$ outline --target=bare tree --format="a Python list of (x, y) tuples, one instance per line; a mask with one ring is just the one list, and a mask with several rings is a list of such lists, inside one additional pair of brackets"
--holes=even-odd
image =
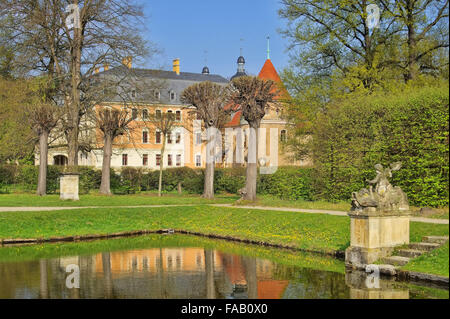
[(147, 44), (141, 36), (144, 25), (142, 20), (144, 16), (142, 6), (131, 0), (44, 0), (40, 1), (30, 0), (11, 0), (0, 3), (0, 13), (10, 14), (12, 22), (8, 24), (17, 53), (17, 68), (29, 73), (44, 72), (54, 81), (54, 89), (52, 96), (58, 104), (64, 105), (65, 115), (63, 119), (65, 133), (68, 145), (69, 165), (78, 165), (80, 120), (95, 104), (102, 102), (95, 76), (100, 67), (106, 66), (111, 68), (126, 63), (130, 68), (123, 68), (122, 73), (130, 72), (132, 58), (137, 59), (147, 55)]
[(39, 139), (40, 161), (37, 195), (42, 196), (46, 196), (47, 169), (48, 163), (48, 141), (50, 133), (57, 124), (60, 118), (60, 110), (55, 106), (48, 104), (38, 104), (32, 106), (29, 108), (28, 117), (31, 123), (33, 130)]
[[(194, 115), (202, 120), (204, 128), (209, 129), (222, 129), (228, 119), (229, 120), (227, 116), (231, 110), (225, 108), (226, 104), (229, 103), (230, 90), (228, 86), (224, 86), (207, 81), (193, 85), (184, 90), (181, 96), (181, 100), (185, 103), (193, 106), (195, 109)], [(214, 198), (214, 180), (215, 158), (215, 154), (207, 154), (204, 188), (203, 198), (212, 199)], [(214, 141), (208, 140), (208, 143), (215, 145), (216, 139), (215, 134), (209, 134), (208, 139), (214, 139)], [(209, 147), (206, 152), (215, 152), (215, 146), (211, 150)]]
[(161, 112), (159, 113), (149, 114), (147, 119), (145, 120), (145, 124), (150, 130), (154, 130), (156, 135), (159, 135), (161, 146), (160, 170), (158, 188), (158, 196), (161, 197), (162, 195), (162, 181), (164, 165), (164, 155), (166, 147), (167, 139), (172, 133), (177, 124), (173, 113), (167, 113)]
[(106, 195), (111, 195), (110, 184), (110, 174), (112, 153), (112, 149), (115, 138), (123, 135), (128, 131), (130, 123), (134, 120), (128, 116), (128, 111), (125, 109), (121, 110), (106, 108), (102, 108), (98, 113), (98, 127), (103, 134), (103, 152), (102, 175), (100, 190), (100, 193)]
[(239, 106), (243, 116), (249, 125), (250, 131), (248, 147), (249, 147), (248, 153), (246, 175), (246, 184), (245, 193), (243, 197), (245, 200), (256, 201), (257, 170), (258, 148), (258, 133), (261, 122), (265, 115), (270, 103), (275, 103), (275, 100), (279, 93), (277, 89), (276, 83), (270, 80), (265, 80), (255, 77), (246, 76), (237, 78), (232, 81), (232, 85), (235, 91), (232, 97), (233, 102)]

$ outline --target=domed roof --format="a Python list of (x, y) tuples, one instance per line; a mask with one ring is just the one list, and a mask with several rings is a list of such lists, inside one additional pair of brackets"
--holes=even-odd
[(205, 66), (202, 71), (202, 74), (210, 74), (209, 68), (206, 66)]
[(245, 64), (245, 60), (243, 56), (240, 56), (237, 61), (238, 64)]

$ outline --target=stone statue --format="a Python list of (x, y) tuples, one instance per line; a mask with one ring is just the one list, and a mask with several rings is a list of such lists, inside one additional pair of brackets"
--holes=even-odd
[[(380, 211), (402, 211), (409, 210), (409, 206), (407, 196), (400, 187), (393, 187), (389, 181), (392, 176), (392, 171), (397, 171), (401, 168), (402, 164), (398, 162), (391, 164), (389, 168), (385, 168), (380, 164), (375, 165), (375, 169), (377, 174), (375, 178), (367, 181), (370, 185), (368, 189), (364, 188), (359, 191), (352, 194), (352, 211), (362, 211), (365, 209), (371, 208)], [(373, 186), (373, 185), (375, 185), (375, 190)]]

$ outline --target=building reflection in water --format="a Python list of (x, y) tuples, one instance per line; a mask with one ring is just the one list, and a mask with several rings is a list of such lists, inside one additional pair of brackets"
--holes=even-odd
[[(158, 248), (101, 253), (89, 256), (67, 257), (47, 260), (4, 263), (0, 263), (0, 299), (9, 298), (50, 298), (59, 299), (94, 298), (203, 299), (207, 298), (242, 299), (317, 298), (337, 299), (342, 298), (408, 298), (413, 297), (407, 288), (401, 287), (390, 281), (382, 280), (380, 288), (370, 289), (364, 285), (367, 274), (354, 272), (343, 273), (329, 272), (278, 264), (271, 261), (245, 256), (238, 256), (202, 248)], [(76, 264), (80, 269), (80, 289), (67, 289), (66, 284), (66, 266)]]

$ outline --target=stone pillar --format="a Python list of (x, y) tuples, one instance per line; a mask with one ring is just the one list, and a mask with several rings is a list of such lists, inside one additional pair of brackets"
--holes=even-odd
[(60, 199), (63, 200), (71, 200), (78, 201), (79, 199), (79, 174), (71, 173), (65, 173), (60, 176)]
[(345, 254), (346, 262), (347, 266), (361, 266), (373, 263), (379, 259), (390, 255), (395, 247), (408, 244), (410, 239), (410, 215), (409, 211), (379, 211), (374, 208), (366, 208), (361, 211), (353, 211), (349, 213), (351, 221), (351, 243)]

